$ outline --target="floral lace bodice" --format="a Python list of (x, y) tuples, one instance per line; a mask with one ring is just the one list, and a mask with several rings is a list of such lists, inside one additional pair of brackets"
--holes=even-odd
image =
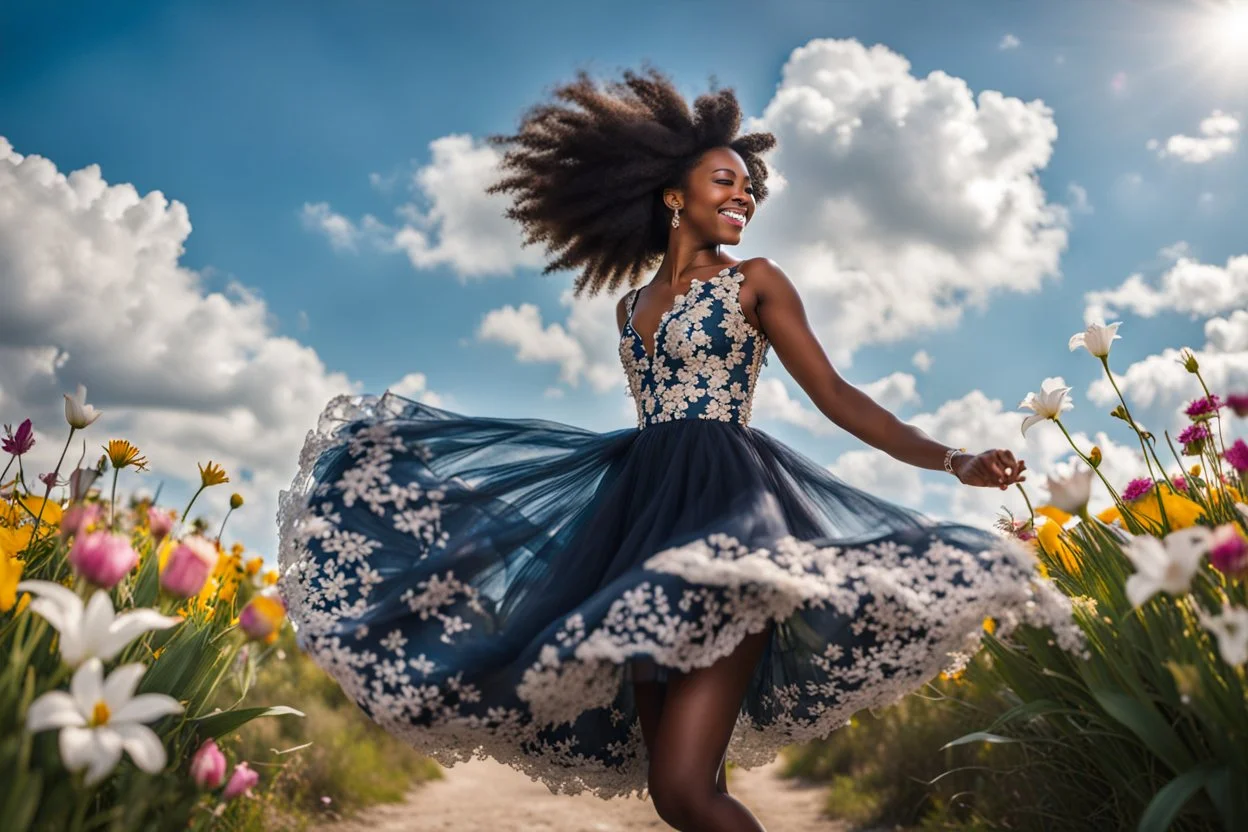
[(639, 429), (660, 422), (697, 417), (748, 425), (757, 376), (766, 359), (769, 342), (743, 315), (739, 301), (739, 287), (744, 277), (734, 264), (705, 281), (693, 279), (686, 293), (676, 296), (672, 308), (661, 317), (655, 337), (653, 358), (646, 353), (641, 334), (633, 328), (632, 315), (639, 290), (633, 289), (626, 299), (627, 319), (618, 347), (628, 381), (628, 393), (636, 403)]

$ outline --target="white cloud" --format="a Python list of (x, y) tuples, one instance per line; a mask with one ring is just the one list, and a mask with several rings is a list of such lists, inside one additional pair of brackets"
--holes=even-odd
[(1018, 48), (1021, 44), (1020, 39), (1011, 33), (1007, 33), (1002, 38), (998, 44), (998, 49), (1003, 50), (1010, 50)]
[(1085, 188), (1077, 183), (1072, 182), (1067, 185), (1068, 201), (1067, 206), (1071, 213), (1088, 214), (1093, 213), (1094, 209), (1089, 200), (1087, 192)]
[(931, 367), (933, 363), (933, 359), (926, 350), (920, 349), (914, 353), (911, 360), (913, 365), (921, 372), (927, 372)]
[(1152, 138), (1146, 144), (1147, 148), (1156, 152), (1159, 157), (1173, 157), (1185, 163), (1200, 164), (1231, 153), (1236, 149), (1241, 125), (1236, 117), (1216, 109), (1200, 122), (1198, 137), (1179, 134), (1169, 137), (1164, 143)]
[(394, 394), (440, 408), (446, 407), (446, 403), (442, 396), (429, 389), (426, 374), (415, 372), (406, 375), (388, 388)]
[[(211, 459), (223, 464), (232, 477), (229, 489), (243, 492), (248, 504), (231, 522), (232, 533), (269, 548), (275, 539), (275, 503), (278, 489), (288, 487), (304, 436), (328, 398), (356, 387), (345, 375), (328, 371), (314, 350), (272, 330), (271, 313), (257, 293), (234, 281), (222, 291), (208, 291), (200, 274), (178, 263), (191, 229), (187, 208), (156, 191), (141, 195), (130, 184), (109, 184), (96, 164), (63, 175), (48, 158), (18, 154), (0, 137), (0, 327), (0, 405), (7, 423), (31, 416), (40, 434), (32, 469), (51, 470), (63, 440), (63, 393), (84, 382), (90, 399), (105, 415), (83, 434), (90, 463), (108, 438), (124, 437), (136, 442), (153, 465), (153, 473), (123, 477), (123, 487), (154, 486), (160, 480), (198, 480), (197, 463)], [(197, 510), (221, 510), (231, 491), (216, 489), (204, 494)], [(179, 490), (169, 482), (161, 501)], [(76, 459), (81, 446), (75, 441), (69, 460)]]
[(1205, 316), (1232, 309), (1248, 307), (1248, 254), (1229, 258), (1225, 266), (1206, 264), (1185, 256), (1186, 250), (1172, 246), (1162, 251), (1162, 256), (1178, 256), (1174, 265), (1163, 274), (1155, 287), (1140, 273), (1132, 274), (1119, 287), (1085, 293), (1085, 323), (1119, 316), (1119, 310), (1129, 311), (1144, 317), (1152, 317), (1162, 312), (1188, 313), (1191, 317)]

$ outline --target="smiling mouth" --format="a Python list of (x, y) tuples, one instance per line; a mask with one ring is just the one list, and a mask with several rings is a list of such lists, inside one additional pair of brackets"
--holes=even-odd
[(743, 213), (738, 213), (734, 212), (730, 213), (720, 211), (718, 214), (730, 224), (737, 228), (744, 228), (746, 221)]

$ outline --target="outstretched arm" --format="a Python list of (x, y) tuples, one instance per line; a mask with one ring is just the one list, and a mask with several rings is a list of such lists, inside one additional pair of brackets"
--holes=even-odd
[[(756, 299), (756, 315), (778, 358), (820, 411), (834, 423), (861, 440), (908, 464), (934, 470), (943, 470), (944, 457), (949, 446), (934, 440), (917, 427), (902, 421), (840, 375), (831, 363), (809, 324), (801, 298), (792, 282), (776, 264), (766, 257), (749, 260), (749, 277)], [(999, 486), (1002, 490), (1024, 479), (1025, 463), (1016, 460), (1010, 451), (996, 449), (977, 454), (962, 454), (954, 457), (953, 468), (960, 481), (969, 485)]]

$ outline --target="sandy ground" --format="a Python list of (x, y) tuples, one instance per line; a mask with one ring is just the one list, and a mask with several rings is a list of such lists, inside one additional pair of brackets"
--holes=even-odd
[[(438, 832), (442, 830), (460, 832), (617, 832), (671, 829), (656, 816), (651, 803), (634, 798), (619, 798), (606, 801), (587, 795), (553, 795), (542, 785), (519, 772), (491, 760), (474, 760), (445, 769), (445, 778), (418, 786), (402, 804), (375, 807), (348, 821), (317, 827), (316, 832)], [(820, 787), (803, 786), (776, 777), (780, 760), (754, 770), (734, 770), (730, 775), (728, 790), (752, 810), (770, 832), (845, 832), (849, 825), (820, 816), (825, 791)]]

